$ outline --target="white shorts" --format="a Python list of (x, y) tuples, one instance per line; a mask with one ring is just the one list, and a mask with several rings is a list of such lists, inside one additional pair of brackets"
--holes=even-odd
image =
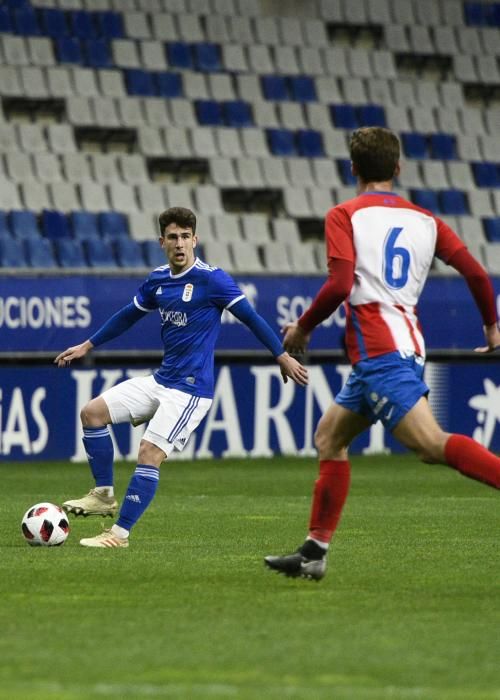
[(136, 426), (149, 420), (149, 424), (143, 438), (159, 447), (168, 456), (175, 447), (179, 451), (183, 449), (191, 434), (195, 430), (210, 408), (213, 399), (199, 397), (171, 388), (167, 388), (155, 381), (154, 377), (150, 375), (145, 377), (136, 377), (120, 383), (101, 394), (108, 407), (113, 424), (129, 422)]

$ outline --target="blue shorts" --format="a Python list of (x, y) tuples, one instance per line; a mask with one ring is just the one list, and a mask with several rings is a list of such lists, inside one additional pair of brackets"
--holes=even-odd
[(391, 431), (417, 402), (423, 396), (429, 394), (429, 388), (422, 379), (424, 367), (423, 359), (417, 356), (403, 357), (398, 351), (358, 362), (354, 367), (346, 383), (334, 399), (336, 403), (367, 418), (372, 424), (380, 420)]

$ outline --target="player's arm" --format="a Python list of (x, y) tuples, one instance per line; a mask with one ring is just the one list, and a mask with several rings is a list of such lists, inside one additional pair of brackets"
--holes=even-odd
[(80, 358), (84, 356), (93, 348), (109, 341), (119, 336), (149, 312), (139, 308), (132, 302), (118, 311), (111, 317), (88, 339), (78, 345), (70, 347), (61, 353), (55, 358), (54, 363), (61, 367), (67, 366), (72, 360)]
[(492, 352), (500, 347), (500, 336), (494, 290), (490, 279), (485, 269), (470, 253), (456, 234), (445, 223), (438, 219), (438, 235), (436, 249), (436, 254), (449, 265), (458, 271), (464, 278), (479, 310), (483, 320), (483, 327), (487, 345), (482, 347), (475, 348), (475, 352)]
[(465, 279), (483, 319), (483, 327), (486, 340), (486, 346), (475, 348), (475, 352), (488, 353), (500, 348), (500, 331), (498, 327), (498, 321), (495, 300), (495, 293), (490, 278), (483, 267), (469, 252), (466, 248), (462, 248), (449, 259), (448, 264), (455, 268)]
[(306, 350), (313, 329), (331, 315), (349, 295), (354, 281), (354, 268), (355, 254), (351, 219), (347, 211), (341, 206), (336, 206), (328, 211), (325, 220), (325, 237), (329, 276), (327, 280), (318, 293), (307, 311), (295, 322), (285, 325), (282, 331), (284, 335), (284, 348), (290, 352), (301, 354)]
[(328, 263), (329, 271), (329, 277), (317, 294), (308, 310), (295, 322), (287, 324), (283, 327), (285, 349), (290, 352), (300, 354), (304, 352), (308, 344), (311, 334), (315, 327), (321, 323), (333, 313), (348, 296), (352, 288), (354, 280), (354, 265), (353, 261), (337, 258), (331, 258)]
[(249, 328), (263, 345), (268, 348), (275, 358), (279, 365), (284, 382), (286, 383), (289, 377), (298, 384), (304, 386), (308, 384), (308, 376), (307, 369), (285, 351), (278, 337), (266, 321), (255, 311), (246, 298), (243, 298), (228, 307), (229, 311)]

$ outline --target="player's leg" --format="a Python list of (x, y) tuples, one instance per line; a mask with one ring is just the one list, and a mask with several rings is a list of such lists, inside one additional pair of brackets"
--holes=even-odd
[(88, 402), (83, 408), (80, 415), (83, 429), (83, 442), (95, 484), (89, 493), (81, 498), (67, 501), (62, 505), (67, 512), (82, 516), (95, 515), (114, 517), (119, 506), (114, 495), (114, 477), (113, 473), (114, 453), (113, 444), (108, 425), (124, 422), (136, 423), (147, 419), (155, 409), (157, 405), (152, 394), (151, 377), (137, 377), (119, 384), (104, 392), (98, 397)]
[(157, 446), (144, 439), (140, 443), (138, 458), (138, 463), (131, 478), (122, 504), (117, 522), (109, 529), (94, 537), (80, 540), (81, 546), (107, 548), (128, 547), (130, 531), (149, 506), (155, 497), (159, 481), (160, 464), (168, 457), (165, 452)]
[(92, 538), (81, 539), (80, 544), (89, 547), (127, 547), (130, 531), (142, 516), (153, 500), (159, 484), (160, 465), (171, 453), (174, 449), (182, 450), (188, 439), (210, 408), (211, 400), (194, 396), (156, 384), (154, 391), (158, 406), (148, 425), (140, 444), (136, 468), (130, 480), (125, 497), (121, 506), (118, 520), (111, 529)]
[(336, 403), (328, 409), (319, 422), (315, 436), (315, 441), (319, 458), (319, 474), (314, 486), (308, 534), (305, 541), (294, 554), (282, 556), (265, 556), (265, 562), (268, 567), (289, 576), (300, 576), (317, 580), (321, 579), (326, 571), (326, 554), (331, 540), (340, 520), (341, 514), (348, 494), (350, 483), (350, 464), (348, 458), (348, 447), (354, 438), (370, 426), (370, 421), (365, 417)]
[(415, 451), (424, 462), (445, 464), (455, 469), (466, 476), (485, 483), (496, 488), (500, 488), (500, 459), (481, 445), (468, 436), (447, 433), (441, 429), (433, 415), (427, 400), (423, 396), (395, 427), (393, 431), (394, 437), (411, 450)]

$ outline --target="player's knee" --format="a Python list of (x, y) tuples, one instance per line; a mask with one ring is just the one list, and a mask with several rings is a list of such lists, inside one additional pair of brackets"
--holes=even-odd
[(93, 399), (83, 406), (80, 412), (80, 417), (83, 427), (98, 427), (106, 423), (105, 416), (103, 416), (95, 399)]
[(345, 445), (340, 442), (335, 433), (333, 433), (323, 429), (319, 426), (314, 435), (314, 443), (319, 455), (320, 459), (344, 459)]
[(146, 464), (159, 467), (165, 458), (166, 456), (165, 452), (155, 445), (147, 440), (142, 439), (140, 443), (138, 458), (138, 462), (141, 464)]
[(436, 464), (445, 462), (445, 457), (444, 450), (447, 438), (447, 434), (443, 432), (440, 432), (428, 439), (423, 444), (419, 444), (416, 448), (415, 451), (420, 460), (426, 463)]

